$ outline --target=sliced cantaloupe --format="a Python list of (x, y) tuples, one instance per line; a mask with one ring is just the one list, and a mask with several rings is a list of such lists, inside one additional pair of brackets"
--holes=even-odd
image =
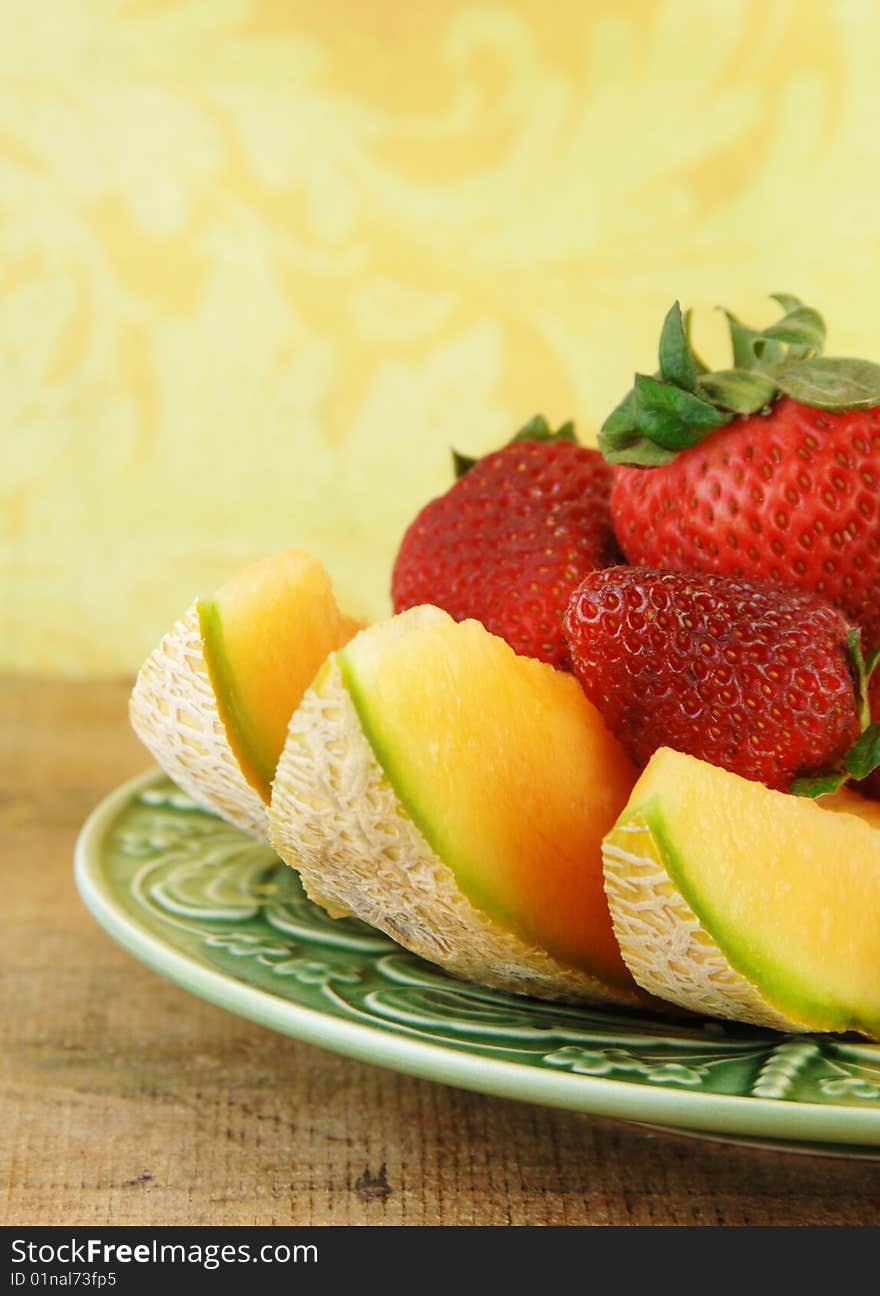
[(790, 1031), (853, 1030), (880, 1039), (880, 807), (848, 790), (816, 802), (775, 791), (668, 748), (655, 753), (603, 846), (606, 885), (614, 926), (625, 959), (637, 982), (651, 993), (694, 1011)]
[(573, 678), (516, 653), (474, 621), (457, 622), (437, 608), (418, 607), (362, 633), (330, 657), (294, 715), (276, 774), (270, 811), (271, 839), (280, 855), (299, 869), (308, 893), (335, 914), (353, 913), (421, 955), (475, 981), (548, 997), (635, 1002), (638, 997), (613, 935), (602, 883), (600, 842), (625, 802), (637, 774)]
[(199, 601), (198, 608), (205, 657), (227, 736), (245, 778), (267, 803), (291, 714), (329, 652), (345, 644), (361, 625), (341, 612), (335, 600), (328, 575), (320, 562), (307, 552), (291, 549), (246, 566), (220, 587), (212, 599)]
[(130, 701), (131, 724), (160, 766), (196, 801), (257, 836), (268, 837), (266, 806), (275, 764), (283, 744), (289, 718), (328, 653), (344, 644), (360, 626), (338, 609), (326, 572), (317, 559), (301, 550), (286, 550), (241, 569), (208, 600), (196, 602), (168, 632), (140, 670)]

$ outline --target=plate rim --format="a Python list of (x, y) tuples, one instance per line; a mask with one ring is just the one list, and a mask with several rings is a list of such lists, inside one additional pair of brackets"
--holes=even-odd
[(309, 1044), (416, 1077), (498, 1097), (675, 1130), (770, 1137), (820, 1147), (823, 1143), (880, 1146), (880, 1108), (865, 1109), (733, 1094), (683, 1092), (637, 1085), (626, 1081), (545, 1070), (522, 1063), (455, 1050), (375, 1025), (332, 1016), (245, 983), (226, 971), (201, 965), (146, 929), (114, 903), (103, 872), (101, 846), (109, 828), (132, 798), (168, 776), (153, 766), (116, 787), (95, 806), (79, 831), (74, 850), (74, 874), (80, 898), (95, 920), (127, 952), (177, 986), (229, 1012)]

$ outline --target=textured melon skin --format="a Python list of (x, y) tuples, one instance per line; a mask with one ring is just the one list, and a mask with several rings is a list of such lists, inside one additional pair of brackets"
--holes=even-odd
[[(754, 790), (752, 824), (761, 825), (741, 859), (723, 847), (717, 856), (711, 853), (715, 842), (726, 841), (723, 820), (701, 813), (694, 820), (712, 839), (703, 858), (704, 884), (726, 870), (743, 910), (735, 925), (723, 926), (723, 910), (705, 917), (697, 910), (710, 902), (694, 881), (681, 845), (687, 838), (686, 822), (676, 832), (666, 821), (663, 780), (673, 803), (677, 792), (688, 806), (712, 805), (711, 783), (690, 781), (689, 773), (704, 763), (663, 748), (651, 760), (621, 817), (602, 842), (605, 887), (614, 929), (626, 964), (638, 984), (649, 992), (690, 1011), (789, 1032), (855, 1031), (872, 1039), (880, 1038), (877, 1012), (862, 990), (845, 991), (833, 976), (836, 969), (851, 967), (860, 973), (850, 985), (869, 984), (879, 948), (876, 938), (877, 847), (880, 819), (877, 807), (844, 789), (822, 807), (741, 780), (711, 766), (703, 766), (707, 778), (734, 780)], [(816, 949), (815, 943), (797, 948), (804, 939), (804, 909), (797, 909), (801, 898), (811, 899), (822, 929), (836, 931), (835, 941), (825, 952), (836, 960), (827, 967), (828, 998), (804, 979), (802, 956)], [(810, 860), (832, 861), (837, 840), (868, 881), (855, 909), (850, 890), (818, 892)], [(787, 957), (769, 961), (760, 935), (767, 911), (780, 938), (793, 931), (796, 940)], [(792, 842), (782, 870), (772, 862), (776, 824), (781, 835), (799, 823), (805, 847), (798, 872), (797, 839)], [(828, 830), (838, 817), (856, 825), (856, 838)], [(761, 853), (761, 831), (774, 837), (766, 854)], [(792, 927), (785, 922), (789, 909), (797, 914)], [(820, 839), (819, 855), (809, 853)], [(790, 817), (795, 807), (804, 820)], [(788, 895), (788, 911), (779, 906)]]
[(626, 963), (638, 984), (650, 993), (696, 1013), (745, 1022), (790, 1033), (818, 1029), (779, 1011), (752, 982), (735, 970), (668, 875), (661, 846), (644, 816), (634, 815), (618, 823), (604, 839), (602, 848), (606, 890), (614, 929)]
[(474, 906), (460, 891), (451, 868), (436, 854), (398, 800), (365, 735), (335, 657), (331, 656), (291, 720), (289, 735), (277, 769), (270, 809), (270, 838), (279, 856), (298, 870), (308, 895), (334, 916), (352, 914), (391, 936), (406, 948), (464, 978), (509, 991), (568, 1002), (638, 1004), (643, 1007), (650, 1001), (635, 989), (612, 988), (579, 969), (562, 964), (545, 951), (531, 945)]
[(229, 744), (207, 667), (201, 637), (198, 606), (194, 603), (166, 634), (140, 670), (130, 700), (129, 710), (132, 727), (159, 765), (175, 783), (201, 805), (214, 812), (232, 824), (263, 840), (268, 840), (267, 806), (245, 779)]

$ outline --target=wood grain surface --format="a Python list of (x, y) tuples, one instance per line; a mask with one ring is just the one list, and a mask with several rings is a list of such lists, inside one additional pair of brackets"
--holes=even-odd
[(191, 997), (136, 962), (100, 930), (79, 901), (70, 873), (74, 839), (89, 809), (116, 784), (150, 764), (126, 725), (127, 682), (72, 684), (0, 680), (0, 981), (0, 1224), (632, 1224), (860, 1224), (880, 1221), (880, 1163), (759, 1151), (657, 1134), (603, 1120), (466, 1093), (345, 1059), (262, 1029)]

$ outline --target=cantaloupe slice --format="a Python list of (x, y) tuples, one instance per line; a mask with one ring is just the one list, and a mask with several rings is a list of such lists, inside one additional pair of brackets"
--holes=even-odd
[(268, 804), (277, 762), (284, 744), (290, 716), (330, 651), (345, 644), (361, 626), (338, 609), (327, 573), (319, 561), (304, 551), (288, 550), (242, 568), (209, 599), (199, 602), (199, 616), (206, 661), (227, 735), (246, 780)]
[(135, 731), (170, 777), (198, 802), (255, 835), (268, 837), (266, 808), (274, 772), (291, 715), (328, 653), (346, 643), (360, 625), (338, 609), (326, 571), (318, 560), (304, 551), (289, 549), (240, 569), (208, 600), (195, 602), (169, 632), (141, 668), (131, 697), (130, 716)]
[(880, 806), (849, 791), (815, 801), (778, 792), (686, 755), (662, 748), (653, 756), (603, 847), (607, 892), (615, 929), (625, 959), (637, 982), (652, 993), (694, 1011), (789, 1031), (853, 1030), (880, 1039)]
[(572, 677), (517, 654), (475, 621), (456, 622), (444, 612), (425, 605), (366, 630), (329, 658), (294, 715), (276, 774), (270, 811), (271, 841), (282, 857), (298, 869), (308, 893), (333, 914), (353, 913), (415, 952), (469, 979), (519, 992), (571, 1000), (637, 1002), (638, 995), (614, 939), (602, 884), (600, 844), (635, 782), (636, 772)]

